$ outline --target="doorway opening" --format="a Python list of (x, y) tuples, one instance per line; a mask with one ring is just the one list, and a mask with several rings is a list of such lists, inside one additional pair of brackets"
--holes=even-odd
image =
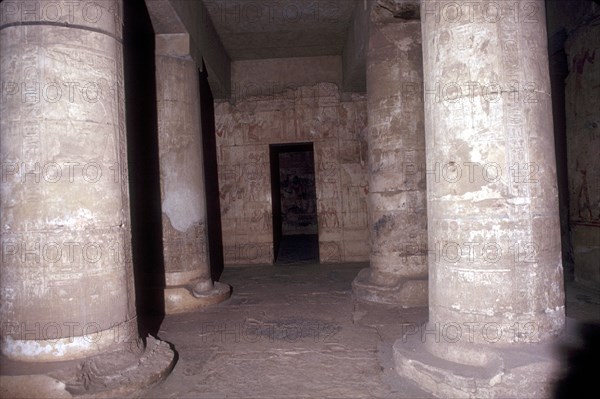
[(276, 144), (270, 145), (270, 156), (273, 226), (274, 264), (289, 264), (319, 262), (318, 227), (314, 159), (314, 149), (312, 143), (298, 143), (296, 144)]

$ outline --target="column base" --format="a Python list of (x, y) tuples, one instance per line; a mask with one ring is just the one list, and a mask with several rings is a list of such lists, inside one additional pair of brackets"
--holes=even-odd
[(437, 397), (468, 398), (543, 398), (553, 397), (554, 382), (559, 378), (560, 361), (554, 359), (552, 345), (548, 344), (521, 344), (509, 349), (481, 348), (482, 351), (491, 351), (487, 357), (491, 359), (485, 366), (478, 367), (465, 365), (445, 360), (430, 353), (420, 334), (416, 334), (396, 340), (393, 349), (393, 353), (396, 370), (398, 374), (415, 382), (422, 389), (431, 393)]
[(398, 305), (402, 307), (423, 307), (428, 306), (428, 279), (401, 279), (399, 284), (389, 287), (376, 284), (371, 281), (371, 268), (365, 268), (360, 271), (352, 283), (353, 294), (359, 299), (365, 301), (386, 304)]
[(21, 398), (101, 398), (124, 397), (144, 397), (145, 392), (168, 376), (175, 363), (175, 355), (169, 344), (148, 336), (144, 349), (136, 351), (121, 350), (102, 354), (78, 361), (72, 361), (40, 364), (36, 363), (25, 363), (4, 360), (0, 380), (0, 397)]
[(228, 299), (231, 294), (231, 287), (226, 284), (218, 282), (214, 282), (213, 288), (205, 292), (192, 292), (191, 288), (187, 286), (166, 287), (164, 291), (165, 309), (165, 314), (176, 314), (189, 312), (201, 308), (220, 303)]

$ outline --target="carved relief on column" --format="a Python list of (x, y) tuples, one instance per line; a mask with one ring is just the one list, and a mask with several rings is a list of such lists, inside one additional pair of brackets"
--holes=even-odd
[(161, 186), (164, 266), (165, 270), (165, 312), (178, 313), (219, 302), (229, 297), (229, 286), (219, 283), (214, 284), (211, 278), (207, 239), (206, 212), (202, 139), (198, 74), (196, 63), (188, 54), (189, 38), (187, 34), (156, 35), (156, 65), (158, 134)]
[[(557, 187), (544, 4), (542, 0), (493, 3), (482, 1), (469, 3), (473, 14), (467, 15), (463, 5), (450, 1), (422, 1), (427, 159), (427, 192), (430, 288), (429, 323), (421, 328), (411, 344), (402, 338), (394, 345), (397, 369), (437, 395), (458, 396), (467, 393), (476, 397), (548, 396), (556, 362), (552, 359), (551, 342), (563, 329), (565, 320)], [(519, 365), (512, 364), (513, 354), (519, 352)], [(461, 378), (448, 380), (457, 370), (461, 370)]]
[[(2, 51), (0, 74), (3, 90), (0, 116), (2, 172), (1, 191), (2, 270), (1, 274), (2, 321), (20, 326), (14, 332), (3, 337), (3, 353), (10, 358), (35, 361), (71, 359), (96, 354), (116, 344), (112, 332), (121, 329), (125, 339), (138, 339), (130, 251), (130, 235), (122, 60), (119, 2), (106, 3), (113, 8), (96, 8), (97, 16), (92, 20), (84, 14), (73, 11), (71, 23), (80, 23), (85, 27), (80, 29), (53, 25), (40, 14), (30, 12), (33, 8), (40, 9), (44, 2), (30, 2), (26, 11), (16, 2), (5, 2), (3, 6), (3, 23), (0, 27), (0, 44)], [(48, 323), (59, 323), (50, 335), (58, 340), (56, 344), (49, 344), (41, 338)], [(97, 343), (86, 342), (82, 337), (93, 329), (100, 337)]]
[(422, 94), (422, 65), (420, 24), (416, 6), (399, 7), (395, 11), (378, 1), (371, 11), (370, 37), (367, 60), (368, 148), (369, 174), (368, 215), (371, 245), (370, 268), (362, 270), (353, 283), (354, 294), (358, 297), (369, 301), (398, 304), (405, 306), (425, 306), (427, 302), (427, 264), (425, 174), (425, 149)]
[[(0, 158), (2, 169), (0, 184), (0, 227), (3, 259), (0, 264), (0, 323), (2, 354), (12, 362), (2, 366), (2, 394), (23, 397), (23, 370), (35, 370), (38, 378), (51, 368), (54, 374), (49, 385), (36, 381), (35, 394), (48, 397), (66, 393), (109, 396), (129, 394), (165, 377), (173, 363), (174, 355), (167, 344), (149, 337), (144, 344), (138, 335), (131, 248), (122, 47), (122, 1), (108, 1), (80, 4), (67, 1), (5, 1), (0, 4), (0, 78), (2, 90), (0, 101)], [(15, 362), (52, 363), (51, 367), (44, 364), (13, 368)], [(147, 367), (136, 368), (143, 362)]]

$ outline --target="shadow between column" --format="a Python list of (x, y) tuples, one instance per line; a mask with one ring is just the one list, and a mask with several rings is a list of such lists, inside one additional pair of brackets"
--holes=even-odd
[(165, 275), (163, 248), (158, 136), (155, 72), (154, 33), (149, 15), (143, 0), (129, 0), (124, 2), (124, 63), (128, 156), (133, 265), (135, 280), (136, 303), (140, 336), (144, 337), (148, 334), (156, 336), (165, 315), (164, 295)]

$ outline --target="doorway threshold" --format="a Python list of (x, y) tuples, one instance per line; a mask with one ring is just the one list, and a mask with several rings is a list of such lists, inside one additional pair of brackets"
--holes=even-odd
[(318, 234), (295, 234), (293, 235), (283, 235), (281, 238), (281, 242), (275, 264), (278, 265), (284, 265), (310, 263), (314, 263), (319, 261), (319, 251)]

